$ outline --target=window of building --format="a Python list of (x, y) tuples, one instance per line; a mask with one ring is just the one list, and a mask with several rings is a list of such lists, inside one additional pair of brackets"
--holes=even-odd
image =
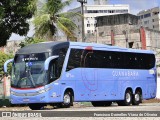
[(88, 35), (90, 32), (90, 30), (87, 30)]
[(142, 15), (139, 17), (142, 19), (145, 17)]
[(149, 24), (149, 21), (144, 21), (145, 26), (147, 24)]
[(147, 14), (146, 15), (145, 13), (144, 18), (150, 17), (152, 15), (149, 13)]
[(104, 11), (103, 10), (99, 10), (99, 13), (103, 13)]
[(90, 24), (87, 24), (87, 27), (90, 27)]
[(108, 10), (108, 13), (112, 13), (112, 11), (110, 10)]
[(159, 14), (159, 12), (153, 12), (153, 15), (155, 15)]

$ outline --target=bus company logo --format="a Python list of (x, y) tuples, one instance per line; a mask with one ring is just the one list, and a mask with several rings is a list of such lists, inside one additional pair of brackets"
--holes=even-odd
[(11, 112), (2, 112), (2, 117), (12, 117), (11, 114)]
[(36, 112), (2, 112), (2, 117), (14, 117), (18, 118), (21, 117), (19, 118), (30, 117), (34, 117), (32, 118), (38, 117), (42, 117), (42, 113)]
[(117, 77), (135, 77), (139, 76), (139, 73), (135, 71), (113, 71), (112, 74), (112, 76)]
[(74, 78), (74, 75), (70, 74), (72, 73), (67, 73), (66, 76), (68, 78)]

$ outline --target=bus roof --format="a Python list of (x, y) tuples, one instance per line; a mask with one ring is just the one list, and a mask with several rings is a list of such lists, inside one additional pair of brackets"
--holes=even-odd
[(143, 53), (147, 53), (154, 54), (154, 51), (148, 50), (134, 49), (130, 48), (126, 48), (115, 46), (106, 45), (102, 44), (92, 43), (83, 43), (83, 44), (80, 42), (70, 42), (70, 46), (77, 48), (80, 47), (92, 47), (93, 49), (94, 51), (94, 49), (99, 50), (103, 50), (116, 51), (131, 52)]
[(51, 41), (47, 42), (43, 42), (35, 44), (32, 44), (24, 47), (18, 50), (16, 54), (21, 54), (34, 53), (49, 52), (55, 50), (53, 49), (57, 49), (65, 46), (69, 47), (69, 42), (64, 42), (54, 41)]
[(93, 49), (100, 50), (118, 51), (129, 52), (147, 53), (153, 54), (154, 52), (149, 50), (145, 50), (133, 49), (124, 48), (120, 47), (107, 45), (94, 43), (90, 43), (74, 42), (61, 42), (55, 41), (51, 41), (49, 42), (43, 42), (39, 43), (26, 46), (17, 51), (16, 55), (17, 54), (20, 54), (35, 53), (47, 52), (52, 51), (55, 49), (66, 47), (77, 48), (92, 47)]

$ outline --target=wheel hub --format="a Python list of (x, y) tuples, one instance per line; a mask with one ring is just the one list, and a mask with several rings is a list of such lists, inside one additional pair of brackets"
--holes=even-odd
[(140, 98), (139, 94), (135, 94), (135, 100), (138, 101), (140, 100)]
[(70, 96), (68, 94), (64, 96), (64, 102), (65, 104), (69, 104), (70, 102)]
[(126, 101), (129, 103), (131, 101), (131, 97), (129, 93), (127, 93), (126, 96)]

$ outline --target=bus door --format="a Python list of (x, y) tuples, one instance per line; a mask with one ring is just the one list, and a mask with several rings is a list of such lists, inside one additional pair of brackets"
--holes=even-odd
[(52, 90), (50, 94), (54, 97), (60, 96), (60, 91), (59, 80), (58, 82), (59, 79), (61, 70), (60, 69), (58, 63), (58, 58), (54, 59), (50, 62), (49, 67), (49, 80), (52, 85), (53, 83), (53, 92)]

